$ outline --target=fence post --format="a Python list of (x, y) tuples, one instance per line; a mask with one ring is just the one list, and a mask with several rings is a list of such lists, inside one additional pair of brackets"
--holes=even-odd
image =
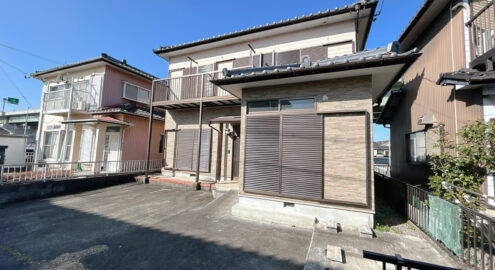
[(3, 179), (4, 167), (2, 164), (0, 167), (0, 185), (3, 185)]

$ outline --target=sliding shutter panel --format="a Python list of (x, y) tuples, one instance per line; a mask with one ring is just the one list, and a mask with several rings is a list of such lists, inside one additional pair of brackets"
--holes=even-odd
[[(209, 171), (210, 167), (209, 168), (210, 160), (211, 130), (202, 130), (201, 146), (200, 161), (200, 171)], [(199, 130), (195, 130), (195, 134), (194, 141), (192, 144), (193, 145), (192, 164), (192, 170), (196, 170), (197, 162), (198, 145), (199, 137)]]
[(193, 144), (196, 132), (192, 129), (188, 130), (181, 130), (176, 133), (177, 134), (176, 167), (177, 169), (186, 170), (192, 170), (192, 163), (193, 151), (194, 149)]
[(245, 156), (244, 189), (248, 191), (254, 191), (274, 193), (279, 193), (279, 146), (280, 124), (280, 116), (272, 116), (268, 117), (247, 117), (246, 131)]
[(281, 193), (285, 195), (297, 196), (318, 199), (322, 199), (322, 120), (321, 115), (311, 114), (306, 115), (282, 115), (282, 139), (281, 143), (282, 153), (282, 180)]

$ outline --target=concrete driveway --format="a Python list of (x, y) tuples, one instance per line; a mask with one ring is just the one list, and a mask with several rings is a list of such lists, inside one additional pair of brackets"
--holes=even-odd
[(94, 191), (49, 199), (0, 206), (0, 269), (199, 269), (299, 269), (303, 268), (311, 237), (311, 230), (272, 226), (241, 221), (230, 216), (230, 207), (236, 199), (235, 193), (214, 200), (210, 192), (175, 190), (169, 187), (153, 185), (126, 184)]

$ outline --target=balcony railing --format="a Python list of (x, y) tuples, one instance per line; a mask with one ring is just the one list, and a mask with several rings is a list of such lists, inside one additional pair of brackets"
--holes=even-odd
[(69, 109), (70, 99), (71, 101), (71, 90), (72, 92), (72, 103), (70, 109), (75, 110), (86, 111), (97, 107), (97, 102), (92, 97), (88, 91), (67, 89), (65, 90), (52, 91), (45, 93), (44, 102), (44, 111), (54, 111), (65, 110)]
[(154, 93), (153, 102), (170, 102), (195, 99), (212, 97), (233, 97), (230, 93), (219, 87), (212, 84), (210, 80), (221, 77), (221, 72), (213, 72), (209, 73), (206, 73), (182, 76), (181, 77), (161, 79), (154, 81)]
[(473, 60), (483, 55), (495, 47), (495, 6), (493, 5), (493, 1), (474, 1), (471, 5), (472, 13), (474, 14), (470, 20), (466, 24), (470, 31), (471, 46), (471, 50), (472, 60)]

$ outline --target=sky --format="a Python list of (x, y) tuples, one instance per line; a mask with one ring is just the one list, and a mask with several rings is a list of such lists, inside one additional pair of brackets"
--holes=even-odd
[[(39, 108), (40, 104), (42, 83), (28, 76), (31, 72), (96, 57), (102, 53), (106, 53), (118, 59), (126, 59), (128, 63), (154, 75), (163, 78), (167, 76), (168, 63), (151, 52), (161, 46), (181, 44), (238, 30), (343, 6), (355, 2), (355, 0), (326, 0), (296, 1), (292, 0), (206, 1), (170, 0), (166, 1), (92, 0), (69, 1), (51, 0), (2, 0), (0, 4), (0, 98), (11, 97), (20, 99), (19, 105), (5, 104), (5, 111), (22, 110), (29, 108)], [(383, 1), (383, 7), (380, 14), (372, 25), (366, 48), (370, 49), (382, 46), (397, 39), (422, 4), (423, 0), (400, 1), (396, 0), (381, 0), (376, 11), (379, 12)], [(387, 140), (389, 136), (389, 129), (374, 125), (374, 140)]]

